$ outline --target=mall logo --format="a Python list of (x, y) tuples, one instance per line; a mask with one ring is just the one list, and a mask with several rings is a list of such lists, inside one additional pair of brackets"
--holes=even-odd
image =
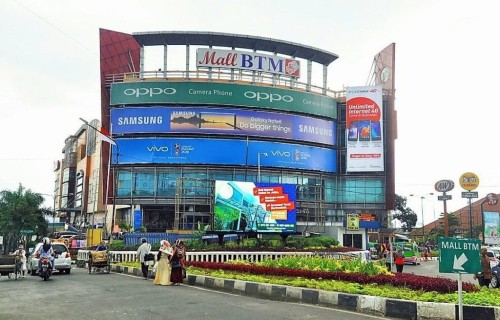
[(265, 55), (254, 52), (230, 50), (224, 50), (206, 49), (202, 48), (197, 50), (197, 67), (210, 67), (236, 69), (248, 70), (288, 76), (296, 78), (300, 76), (300, 63), (298, 60), (271, 55)]

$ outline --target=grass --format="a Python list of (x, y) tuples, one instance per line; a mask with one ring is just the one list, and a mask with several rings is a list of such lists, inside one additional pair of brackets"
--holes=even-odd
[[(385, 285), (362, 285), (357, 283), (334, 280), (311, 279), (273, 276), (252, 275), (219, 269), (220, 270), (211, 270), (192, 267), (188, 267), (187, 274), (208, 276), (218, 278), (274, 284), (337, 292), (375, 296), (413, 301), (458, 304), (458, 293), (441, 294), (436, 292), (427, 292), (412, 290), (408, 288)], [(478, 292), (463, 292), (463, 303), (467, 305), (488, 306), (495, 306), (500, 307), (500, 289), (486, 288), (482, 287)], [(140, 268), (140, 263), (136, 262), (126, 262), (119, 265), (131, 267)]]

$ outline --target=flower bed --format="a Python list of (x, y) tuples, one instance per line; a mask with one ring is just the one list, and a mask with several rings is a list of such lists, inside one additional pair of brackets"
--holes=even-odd
[[(370, 275), (358, 273), (332, 271), (311, 270), (269, 267), (252, 264), (219, 263), (213, 262), (201, 262), (191, 261), (188, 265), (198, 268), (239, 272), (247, 274), (272, 276), (293, 277), (299, 277), (307, 279), (336, 280), (351, 282), (363, 285), (371, 284), (386, 285), (391, 285), (397, 287), (403, 287), (415, 290), (420, 290), (425, 292), (452, 293), (458, 291), (458, 282), (450, 279), (430, 277), (404, 273), (400, 274), (386, 274)], [(473, 284), (467, 282), (462, 284), (462, 290), (465, 292), (475, 292), (479, 289)]]

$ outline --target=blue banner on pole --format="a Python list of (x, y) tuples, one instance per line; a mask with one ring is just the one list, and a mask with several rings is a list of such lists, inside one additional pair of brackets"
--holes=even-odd
[(134, 226), (133, 224), (134, 230), (138, 230), (141, 226), (142, 228), (142, 210), (134, 210)]

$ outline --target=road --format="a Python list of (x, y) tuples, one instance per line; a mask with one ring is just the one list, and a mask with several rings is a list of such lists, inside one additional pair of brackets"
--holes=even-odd
[(247, 320), (264, 319), (283, 320), (287, 319), (344, 320), (355, 320), (386, 319), (382, 317), (376, 317), (345, 311), (302, 304), (273, 301), (224, 293), (186, 285), (165, 287), (153, 285), (152, 281), (133, 276), (118, 273), (89, 275), (86, 269), (74, 268), (70, 274), (56, 274), (47, 281), (42, 281), (40, 277), (28, 276), (24, 279), (15, 280), (4, 277), (0, 278), (0, 319), (30, 320), (37, 319), (94, 319), (98, 320), (117, 319), (173, 319), (194, 319)]
[[(454, 280), (458, 280), (458, 274), (450, 273), (439, 273), (439, 263), (436, 259), (431, 261), (422, 261), (420, 265), (405, 265), (403, 271), (403, 272), (408, 273), (414, 273), (418, 275), (422, 275), (435, 277), (439, 276), (445, 278), (449, 278)], [(462, 274), (462, 281), (465, 282), (477, 283), (477, 280), (474, 280), (472, 274)], [(395, 267), (393, 267), (393, 271), (395, 271)]]

